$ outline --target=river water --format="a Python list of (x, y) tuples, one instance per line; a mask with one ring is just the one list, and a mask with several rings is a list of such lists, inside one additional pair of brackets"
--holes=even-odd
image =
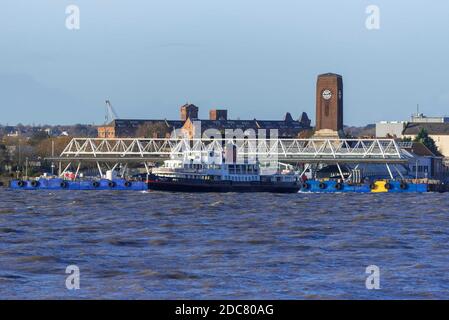
[[(83, 298), (138, 299), (353, 299), (402, 299), (447, 298), (449, 293), (449, 194), (297, 194), (282, 195), (268, 194), (191, 194), (152, 192), (111, 192), (41, 191), (19, 192), (1, 188), (0, 193), (0, 297), (4, 299), (23, 298), (62, 299)], [(366, 269), (371, 264), (380, 268), (380, 290), (368, 290), (365, 285)], [(67, 265), (76, 265), (80, 271), (80, 290), (66, 289)]]

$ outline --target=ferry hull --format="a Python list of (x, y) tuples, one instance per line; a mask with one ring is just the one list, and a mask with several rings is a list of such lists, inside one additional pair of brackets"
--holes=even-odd
[(148, 183), (149, 190), (169, 191), (178, 192), (234, 192), (241, 193), (256, 192), (279, 193), (296, 193), (300, 190), (300, 185), (296, 183), (281, 182), (279, 183), (259, 182), (212, 181), (196, 180), (189, 179), (189, 181), (175, 180), (177, 181), (167, 180), (150, 180)]

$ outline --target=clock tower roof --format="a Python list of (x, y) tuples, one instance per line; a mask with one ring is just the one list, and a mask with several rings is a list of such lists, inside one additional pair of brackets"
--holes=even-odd
[(338, 74), (334, 73), (326, 73), (318, 75), (318, 77), (330, 76), (342, 78), (342, 76)]

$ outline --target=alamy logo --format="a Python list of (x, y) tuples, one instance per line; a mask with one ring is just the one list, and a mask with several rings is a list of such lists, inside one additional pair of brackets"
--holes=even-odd
[(68, 5), (66, 8), (65, 12), (67, 16), (66, 19), (65, 24), (67, 29), (70, 30), (79, 30), (80, 28), (80, 10), (78, 6), (76, 5)]
[(380, 270), (378, 266), (374, 265), (371, 265), (366, 268), (365, 272), (370, 275), (366, 278), (365, 286), (366, 284), (366, 289), (370, 290), (375, 289), (377, 290), (380, 289)]
[[(181, 158), (186, 154), (190, 156), (204, 154), (216, 155), (223, 151), (224, 163), (233, 164), (242, 164), (246, 163), (250, 164), (263, 163), (264, 174), (276, 174), (279, 165), (278, 156), (278, 129), (272, 129), (269, 130), (249, 128), (244, 131), (241, 129), (228, 129), (220, 130), (216, 128), (209, 128), (203, 131), (201, 128), (201, 121), (193, 121), (193, 128), (194, 136), (190, 138), (187, 132), (174, 130), (171, 134), (172, 139), (193, 139), (197, 142), (203, 139), (206, 141), (217, 142), (208, 144), (196, 143), (192, 146), (182, 143), (177, 150)], [(225, 141), (226, 147), (219, 143)]]
[(78, 266), (74, 265), (70, 265), (66, 267), (65, 273), (70, 275), (66, 278), (66, 281), (65, 283), (68, 290), (75, 290), (80, 289), (80, 270)]
[(368, 14), (369, 15), (365, 21), (365, 25), (368, 30), (379, 30), (380, 28), (380, 8), (376, 5), (369, 5), (366, 9), (366, 14)]

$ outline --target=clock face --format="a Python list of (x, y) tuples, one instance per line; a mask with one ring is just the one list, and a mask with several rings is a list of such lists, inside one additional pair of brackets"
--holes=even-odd
[(332, 92), (328, 89), (325, 89), (322, 93), (322, 97), (326, 100), (330, 100), (332, 96)]

